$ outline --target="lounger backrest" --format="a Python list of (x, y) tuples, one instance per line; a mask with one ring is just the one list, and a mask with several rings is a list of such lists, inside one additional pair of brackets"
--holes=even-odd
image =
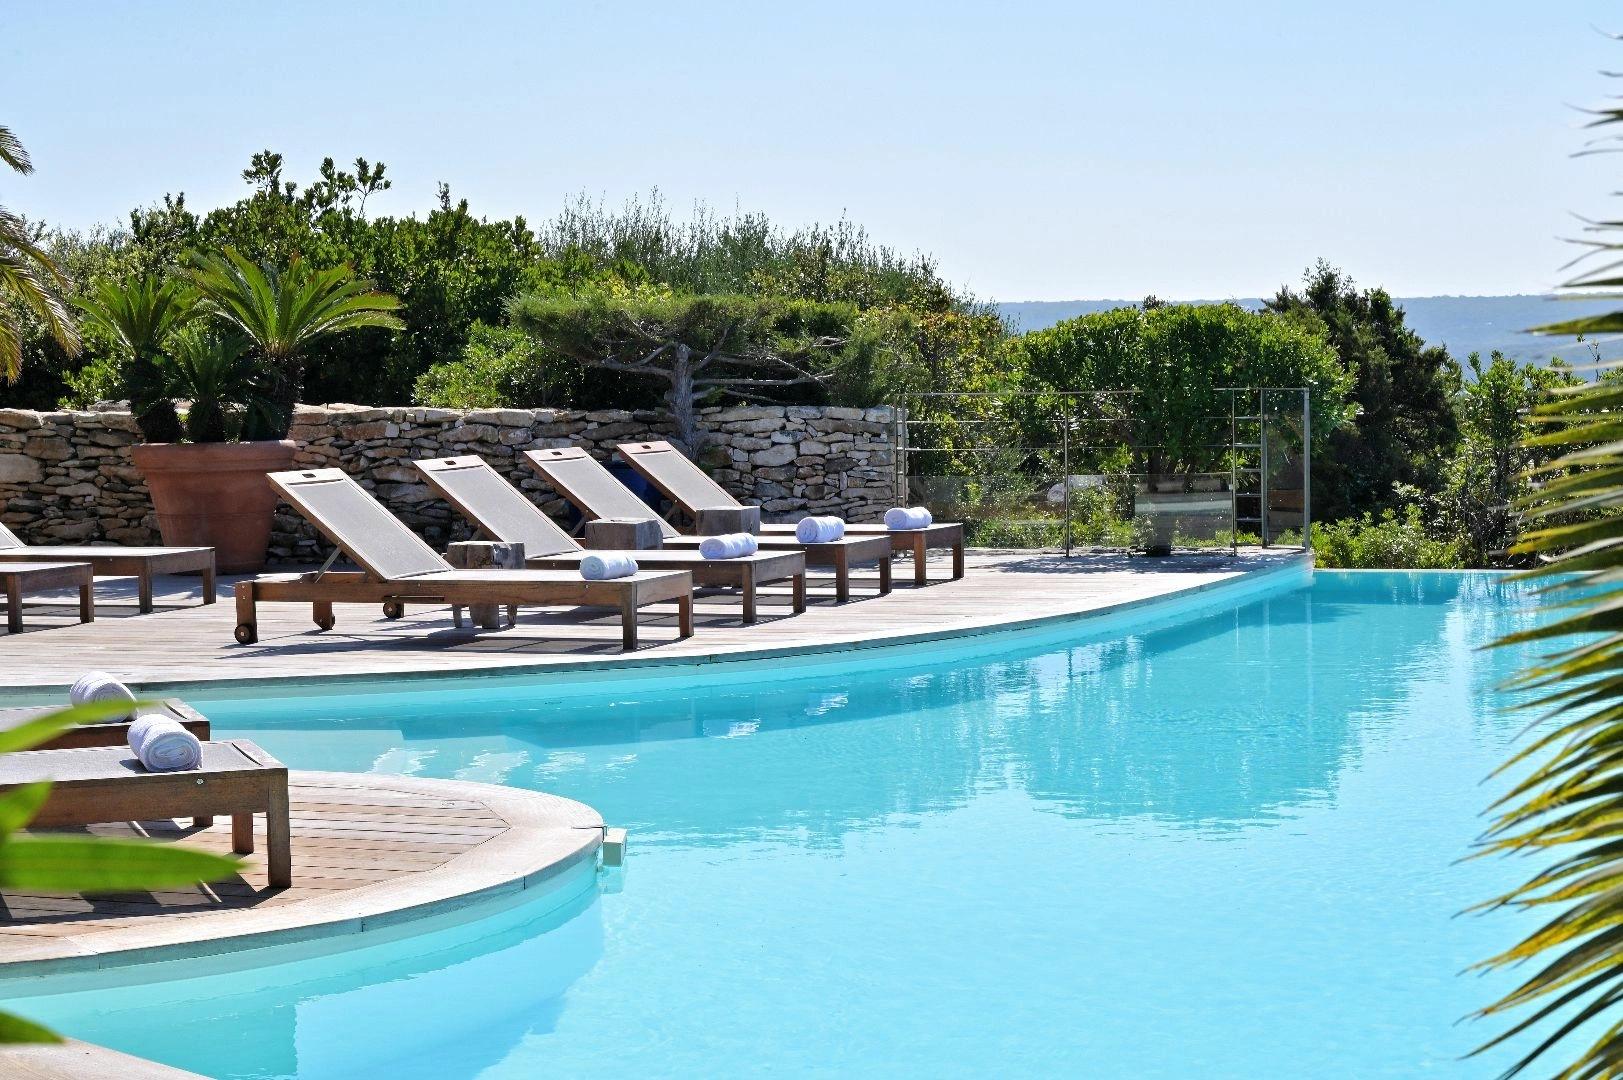
[(2, 522), (0, 524), (0, 549), (8, 549), (21, 548), (26, 546), (21, 539), (7, 529)]
[(638, 473), (648, 480), (690, 516), (696, 517), (697, 510), (704, 508), (742, 506), (740, 502), (706, 474), (680, 451), (666, 441), (621, 444), (617, 446), (620, 456)]
[(386, 581), (408, 578), (451, 569), (445, 560), (348, 475), (337, 468), (270, 473), (267, 478), (283, 497), (325, 536), (375, 579)]
[[(532, 467), (589, 519), (606, 518), (658, 519), (657, 513), (586, 451), (578, 447), (526, 451), (524, 455)], [(662, 533), (668, 540), (681, 534), (667, 522), (660, 520)]]
[(581, 550), (579, 545), (534, 503), (477, 455), (452, 458), (418, 460), (413, 463), (429, 483), (461, 513), (492, 539), (506, 543), (524, 543), (526, 556), (553, 555)]

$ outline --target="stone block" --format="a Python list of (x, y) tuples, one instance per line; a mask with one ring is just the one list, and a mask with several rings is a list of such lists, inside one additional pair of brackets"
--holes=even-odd
[(659, 521), (651, 517), (644, 519), (629, 519), (605, 518), (586, 522), (583, 541), (585, 547), (597, 550), (651, 550), (663, 548), (663, 534)]
[(20, 484), (37, 483), (44, 478), (44, 470), (40, 462), (29, 456), (18, 454), (0, 454), (0, 483)]
[(759, 531), (761, 518), (759, 508), (752, 506), (699, 507), (696, 512), (696, 532), (701, 535), (712, 535), (743, 532), (754, 533)]
[(781, 443), (756, 451), (751, 458), (752, 463), (759, 467), (772, 467), (786, 465), (793, 461), (797, 455), (797, 447), (791, 443)]

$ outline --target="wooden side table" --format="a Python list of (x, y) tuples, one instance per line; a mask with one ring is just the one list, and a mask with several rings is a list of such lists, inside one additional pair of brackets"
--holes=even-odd
[(23, 631), (22, 608), (22, 596), (25, 591), (36, 591), (77, 586), (80, 596), (80, 623), (93, 622), (94, 616), (92, 566), (87, 563), (36, 562), (0, 563), (0, 582), (3, 586), (6, 600), (8, 633), (14, 634)]

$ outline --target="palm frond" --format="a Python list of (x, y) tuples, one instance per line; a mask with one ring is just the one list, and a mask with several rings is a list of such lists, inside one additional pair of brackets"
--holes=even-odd
[(0, 124), (0, 161), (19, 173), (28, 174), (33, 171), (31, 159), (17, 136), (6, 126)]

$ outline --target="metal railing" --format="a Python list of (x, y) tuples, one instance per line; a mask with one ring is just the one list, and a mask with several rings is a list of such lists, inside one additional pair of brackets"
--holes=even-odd
[(1079, 546), (1156, 549), (1306, 542), (1311, 526), (1311, 398), (1301, 387), (1220, 387), (1208, 411), (1171, 423), (1165, 415), (1139, 406), (1142, 391), (1037, 391), (912, 394), (896, 403), (896, 486), (909, 500), (928, 504), (939, 517), (968, 521), (973, 539), (983, 545), (1060, 547), (1069, 555)]

